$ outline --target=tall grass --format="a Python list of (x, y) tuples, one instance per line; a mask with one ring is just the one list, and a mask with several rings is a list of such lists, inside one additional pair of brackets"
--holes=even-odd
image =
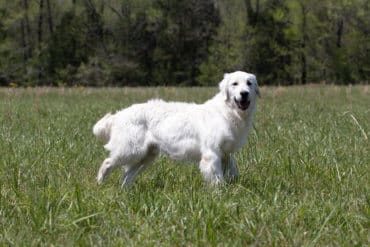
[(336, 246), (364, 246), (369, 244), (369, 216), (370, 114), (370, 88), (366, 86), (345, 87), (329, 86), (308, 86), (304, 87), (274, 87), (262, 89), (263, 97), (259, 100), (254, 127), (248, 143), (236, 156), (241, 175), (234, 183), (218, 188), (210, 188), (203, 182), (197, 166), (174, 162), (164, 157), (159, 158), (151, 169), (140, 176), (131, 189), (121, 189), (119, 182), (121, 171), (116, 171), (104, 185), (97, 186), (95, 178), (99, 166), (106, 155), (101, 142), (95, 139), (91, 130), (94, 123), (104, 114), (153, 97), (176, 100), (201, 102), (212, 96), (217, 88), (178, 88), (86, 89), (82, 88), (66, 89), (0, 89), (0, 245), (56, 245), (61, 246), (84, 245), (110, 246), (114, 245), (135, 246), (243, 246), (247, 245), (268, 246), (274, 245), (315, 246), (327, 245)]

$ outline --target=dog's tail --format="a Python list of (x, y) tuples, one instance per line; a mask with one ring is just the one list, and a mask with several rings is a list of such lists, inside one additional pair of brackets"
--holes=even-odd
[(94, 135), (100, 138), (106, 142), (108, 142), (110, 138), (110, 135), (112, 126), (114, 119), (114, 115), (110, 113), (108, 113), (94, 125), (93, 130)]

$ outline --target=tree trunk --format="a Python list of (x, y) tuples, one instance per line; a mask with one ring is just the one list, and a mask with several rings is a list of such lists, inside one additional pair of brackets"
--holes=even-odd
[(260, 5), (259, 2), (260, 4), (259, 0), (256, 0), (256, 5), (255, 18), (255, 22), (257, 25), (259, 14)]
[[(85, 2), (85, 6), (88, 16), (88, 20), (89, 24), (88, 29), (88, 34), (90, 38), (91, 46), (91, 47), (96, 48), (96, 47), (101, 48), (104, 50), (103, 43), (103, 32), (104, 34), (103, 21), (100, 15), (97, 11), (97, 9), (93, 2), (90, 0), (86, 0)], [(103, 5), (102, 7), (101, 5), (101, 9), (104, 9)]]
[(255, 10), (253, 10), (252, 4), (251, 0), (245, 0), (245, 4), (247, 11), (247, 23), (253, 27), (254, 27), (257, 25), (259, 12), (260, 4), (259, 0), (256, 0)]
[(301, 48), (301, 82), (302, 84), (306, 84), (307, 80), (307, 67), (306, 52), (306, 48), (307, 30), (306, 32), (307, 20), (306, 21), (307, 14), (306, 7), (302, 2), (301, 5), (302, 20), (301, 33), (302, 31)]
[(24, 19), (25, 33), (24, 37), (25, 45), (26, 50), (25, 50), (27, 58), (30, 58), (32, 55), (32, 41), (30, 24), (28, 14), (28, 0), (24, 0), (23, 3), (25, 12)]
[[(43, 10), (44, 0), (40, 0), (39, 11), (38, 29), (38, 47), (39, 57), (42, 49), (42, 38), (43, 32), (42, 28), (43, 20)], [(38, 67), (38, 81), (40, 84), (42, 73), (42, 69), (40, 65)]]
[(339, 19), (337, 23), (337, 29), (336, 36), (337, 34), (336, 46), (339, 48), (341, 48), (341, 43), (343, 31), (343, 27), (344, 23), (343, 19)]
[(21, 40), (23, 57), (24, 62), (26, 62), (28, 58), (27, 46), (26, 41), (25, 25), (24, 22), (25, 22), (22, 18), (21, 23)]
[(254, 22), (254, 12), (252, 8), (251, 0), (245, 0), (245, 3), (247, 11), (247, 23), (253, 26)]
[(40, 51), (41, 49), (41, 45), (43, 32), (42, 28), (43, 20), (43, 10), (44, 0), (40, 0), (39, 11), (38, 28), (38, 47)]
[(51, 10), (50, 4), (50, 0), (46, 0), (47, 9), (48, 15), (48, 22), (49, 30), (50, 34), (53, 34), (53, 22)]

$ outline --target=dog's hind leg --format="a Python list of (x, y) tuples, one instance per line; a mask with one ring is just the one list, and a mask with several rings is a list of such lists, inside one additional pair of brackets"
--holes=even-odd
[(145, 170), (153, 163), (154, 159), (158, 156), (159, 152), (157, 148), (153, 147), (151, 148), (149, 148), (149, 149), (146, 156), (138, 163), (134, 165), (129, 165), (125, 166), (125, 173), (122, 179), (122, 187), (126, 186), (130, 186), (134, 181), (135, 177)]

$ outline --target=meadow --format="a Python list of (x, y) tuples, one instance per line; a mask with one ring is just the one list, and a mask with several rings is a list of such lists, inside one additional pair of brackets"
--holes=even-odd
[(108, 111), (114, 111), (136, 102), (159, 97), (169, 100), (203, 102), (217, 92), (217, 88), (107, 88), (103, 89), (83, 88), (38, 88), (0, 89), (0, 246), (7, 246), (271, 246), (365, 246), (370, 244), (369, 220), (370, 186), (370, 90), (370, 86), (336, 86), (312, 85), (288, 87), (262, 87), (253, 129), (247, 145), (236, 156), (241, 178), (231, 183), (214, 189), (203, 182), (197, 165), (173, 162), (165, 157), (160, 157), (151, 168), (139, 177), (130, 189), (122, 189), (120, 185), (121, 170), (116, 170), (105, 184), (97, 186), (96, 175), (101, 162), (107, 155), (102, 143), (92, 135), (92, 125)]

